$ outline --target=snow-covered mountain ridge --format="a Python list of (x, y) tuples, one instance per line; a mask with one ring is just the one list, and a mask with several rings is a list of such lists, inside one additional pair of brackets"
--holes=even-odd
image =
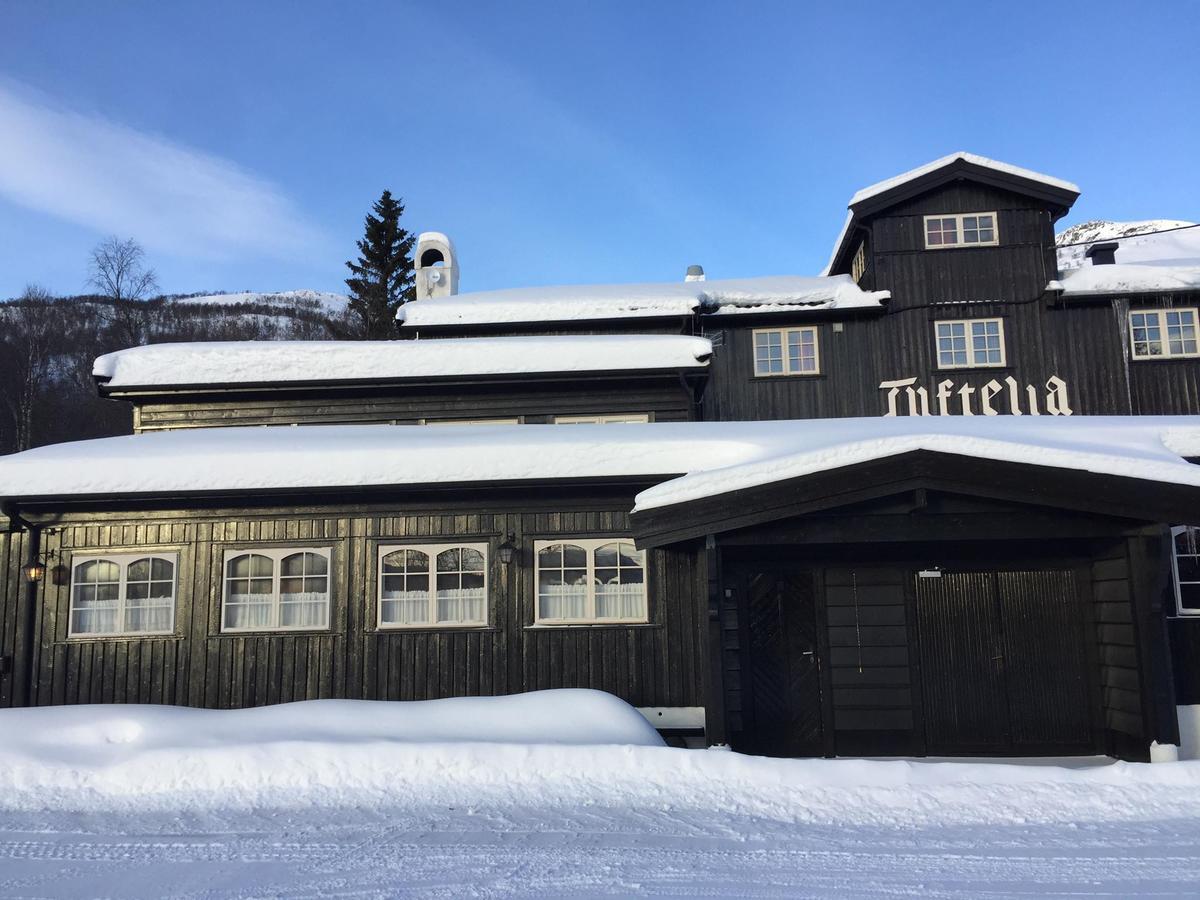
[(1194, 223), (1181, 220), (1158, 219), (1124, 222), (1094, 220), (1071, 226), (1056, 236), (1060, 269), (1064, 271), (1081, 267), (1087, 263), (1085, 254), (1091, 244), (1106, 241), (1117, 241), (1120, 245), (1116, 254), (1116, 263), (1124, 264), (1159, 265), (1163, 266), (1200, 265), (1200, 228)]

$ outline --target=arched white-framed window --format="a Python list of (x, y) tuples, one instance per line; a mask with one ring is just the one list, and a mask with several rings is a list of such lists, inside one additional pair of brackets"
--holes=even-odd
[(1200, 615), (1200, 526), (1177, 526), (1172, 528), (1173, 549), (1172, 560), (1173, 579), (1178, 613), (1185, 616)]
[(68, 630), (69, 637), (88, 637), (169, 634), (174, 631), (174, 618), (177, 553), (128, 553), (124, 554), (73, 554), (71, 597)]
[(601, 539), (561, 539), (535, 542), (535, 624), (635, 624), (648, 622), (648, 605), (645, 552), (636, 549), (630, 538), (605, 538)]
[(380, 628), (435, 628), (484, 626), (488, 623), (487, 570), (487, 545), (472, 543), (444, 543), (440, 544), (384, 545), (379, 546), (378, 581), (378, 624)]
[(331, 548), (294, 548), (263, 548), (227, 550), (224, 557), (223, 598), (221, 628), (223, 632), (294, 630), (328, 630), (330, 619), (330, 572)]

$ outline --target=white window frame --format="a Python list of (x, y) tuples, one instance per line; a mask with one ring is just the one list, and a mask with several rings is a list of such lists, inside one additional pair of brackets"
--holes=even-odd
[(421, 423), (428, 426), (457, 426), (480, 425), (514, 425), (521, 424), (519, 417), (501, 417), (497, 418), (457, 419), (435, 420), (426, 419)]
[[(380, 544), (377, 551), (376, 578), (376, 625), (379, 630), (438, 630), (485, 627), (489, 625), (490, 615), (490, 557), (487, 543), (461, 541), (434, 544), (424, 543), (398, 543)], [(437, 575), (436, 557), (440, 552), (458, 548), (475, 550), (484, 557), (484, 614), (482, 619), (477, 621), (437, 621), (436, 579)], [(383, 618), (384, 586), (383, 560), (386, 555), (397, 550), (412, 550), (425, 553), (429, 560), (428, 614), (430, 621), (422, 623), (386, 623)]]
[[(156, 551), (133, 553), (110, 553), (97, 551), (73, 553), (71, 557), (71, 575), (69, 601), (68, 638), (93, 639), (116, 637), (171, 635), (175, 633), (175, 625), (178, 588), (178, 553)], [(133, 563), (145, 559), (168, 561), (172, 566), (170, 616), (170, 627), (160, 631), (138, 631), (124, 630), (128, 602), (127, 589), (128, 568)], [(75, 625), (76, 611), (75, 602), (76, 574), (79, 568), (88, 562), (98, 560), (112, 562), (119, 567), (118, 613), (117, 619), (120, 626), (118, 630), (102, 632), (77, 632)]]
[[(752, 364), (755, 377), (808, 377), (821, 375), (820, 336), (818, 326), (797, 326), (795, 327), (761, 328), (752, 330)], [(812, 338), (814, 369), (807, 371), (791, 369), (792, 358), (788, 352), (789, 344), (789, 336), (793, 333), (810, 333)], [(780, 345), (783, 352), (783, 371), (779, 372), (761, 371), (759, 363), (759, 337), (772, 334), (780, 334)]]
[[(647, 550), (638, 551), (642, 556), (642, 615), (634, 617), (596, 617), (595, 564), (595, 551), (600, 547), (615, 543), (634, 543), (634, 539), (627, 535), (616, 535), (607, 537), (583, 539), (567, 536), (535, 541), (533, 550), (534, 558), (533, 598), (534, 624), (538, 626), (648, 624), (649, 620), (649, 563)], [(556, 545), (572, 545), (583, 549), (587, 555), (586, 581), (587, 591), (587, 607), (591, 616), (580, 618), (543, 618), (540, 614), (540, 551)]]
[[(1182, 582), (1179, 574), (1178, 559), (1179, 554), (1175, 542), (1176, 537), (1187, 530), (1189, 526), (1176, 526), (1171, 528), (1172, 551), (1171, 555), (1172, 581), (1176, 602), (1177, 611), (1179, 616), (1200, 616), (1200, 608), (1188, 608), (1183, 605), (1181, 586)], [(1190, 581), (1186, 584), (1200, 584), (1200, 582)], [(1199, 542), (1196, 549), (1200, 550)], [(1200, 534), (1196, 538), (1200, 541)], [(1190, 526), (1194, 529), (1199, 526)]]
[[(923, 246), (928, 250), (956, 249), (985, 246), (997, 246), (999, 242), (998, 215), (995, 210), (955, 214), (939, 214), (925, 215), (922, 222), (923, 232)], [(976, 218), (981, 216), (992, 216), (992, 240), (966, 242), (964, 230), (964, 218)], [(928, 223), (932, 220), (946, 220), (951, 219), (955, 221), (956, 243), (929, 244), (929, 236)], [(972, 230), (979, 231), (978, 227)]]
[(859, 283), (866, 270), (866, 241), (862, 240), (859, 244), (852, 259), (851, 266), (851, 277), (854, 282)]
[(649, 423), (650, 418), (648, 413), (610, 413), (606, 414), (582, 415), (553, 416), (553, 424), (632, 424)]
[[(1128, 315), (1129, 342), (1131, 359), (1140, 361), (1149, 360), (1192, 358), (1200, 356), (1200, 313), (1196, 307), (1163, 307), (1150, 309), (1130, 309)], [(1192, 352), (1172, 352), (1170, 346), (1171, 340), (1168, 334), (1168, 328), (1185, 326), (1169, 326), (1164, 319), (1170, 313), (1191, 313), (1192, 340), (1197, 344), (1197, 350)], [(1137, 342), (1134, 338), (1134, 315), (1156, 316), (1157, 322), (1156, 327), (1160, 335), (1157, 341), (1163, 351), (1158, 354), (1137, 354)], [(1181, 342), (1187, 338), (1180, 337)], [(1147, 341), (1140, 343), (1151, 343)]]
[[(1007, 365), (1006, 339), (1003, 318), (983, 318), (940, 320), (935, 320), (934, 325), (935, 353), (938, 370), (1002, 368)], [(976, 361), (976, 350), (973, 346), (974, 336), (972, 326), (976, 324), (987, 324), (996, 323), (998, 327), (1000, 362), (981, 361)], [(963, 364), (953, 363), (943, 365), (940, 329), (943, 326), (954, 326), (961, 324), (964, 328), (964, 337), (966, 342), (967, 362)]]
[[(332, 547), (292, 546), (281, 548), (244, 546), (224, 549), (220, 574), (221, 593), (220, 622), (220, 632), (228, 634), (276, 632), (324, 632), (331, 631), (334, 581)], [(325, 557), (327, 567), (327, 587), (324, 625), (280, 625), (281, 609), (281, 595), (280, 588), (282, 559), (298, 553), (310, 553)], [(231, 559), (248, 554), (268, 557), (273, 560), (272, 577), (271, 623), (266, 625), (245, 627), (230, 627), (226, 625), (226, 605), (228, 601), (228, 565)]]

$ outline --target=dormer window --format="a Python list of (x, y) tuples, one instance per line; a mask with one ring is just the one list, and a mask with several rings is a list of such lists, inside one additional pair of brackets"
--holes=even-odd
[(865, 241), (859, 244), (851, 263), (851, 274), (852, 278), (856, 283), (860, 283), (866, 269)]
[(996, 225), (997, 218), (995, 211), (954, 215), (937, 215), (924, 217), (925, 233), (925, 245), (927, 249), (942, 249), (967, 246), (994, 245), (998, 244), (998, 235)]

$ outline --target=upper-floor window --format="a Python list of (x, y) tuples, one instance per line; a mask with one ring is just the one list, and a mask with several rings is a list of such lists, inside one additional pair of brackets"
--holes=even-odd
[(1197, 331), (1197, 310), (1192, 307), (1179, 309), (1137, 310), (1129, 312), (1130, 331), (1133, 359), (1147, 359), (1198, 356)]
[(384, 546), (379, 548), (379, 608), (378, 619), (380, 627), (423, 627), (478, 626), (487, 624), (487, 547), (482, 544), (427, 544), (420, 545)]
[(1172, 529), (1174, 546), (1173, 561), (1173, 571), (1178, 610), (1181, 615), (1200, 615), (1200, 527), (1192, 526), (1181, 526)]
[(866, 242), (864, 241), (859, 243), (851, 263), (851, 274), (852, 278), (856, 283), (860, 281), (866, 270), (866, 251), (865, 253)]
[(425, 420), (423, 424), (439, 426), (478, 425), (511, 425), (520, 424), (519, 418), (513, 417), (508, 418), (489, 418), (467, 419), (429, 420)]
[(225, 559), (222, 631), (307, 630), (328, 629), (330, 617), (330, 548), (289, 548), (226, 551)]
[(819, 374), (819, 353), (817, 327), (758, 329), (753, 332), (754, 362), (754, 375), (761, 376), (812, 375)]
[(570, 416), (555, 416), (553, 420), (554, 424), (626, 424), (649, 423), (649, 415), (644, 413), (614, 413), (612, 414), (605, 414)]
[(995, 212), (982, 212), (978, 213), (930, 215), (924, 217), (925, 237), (925, 246), (929, 249), (941, 249), (954, 247), (988, 245), (998, 245), (997, 217)]
[(990, 319), (944, 320), (935, 322), (938, 366), (943, 369), (1004, 366), (1006, 361), (1003, 321), (997, 318)]
[(648, 621), (645, 554), (629, 540), (606, 538), (593, 540), (571, 539), (535, 542), (537, 594), (535, 608), (535, 621), (540, 624), (640, 623)]
[(140, 635), (172, 633), (174, 626), (176, 554), (138, 554), (74, 555), (68, 635), (73, 636)]

